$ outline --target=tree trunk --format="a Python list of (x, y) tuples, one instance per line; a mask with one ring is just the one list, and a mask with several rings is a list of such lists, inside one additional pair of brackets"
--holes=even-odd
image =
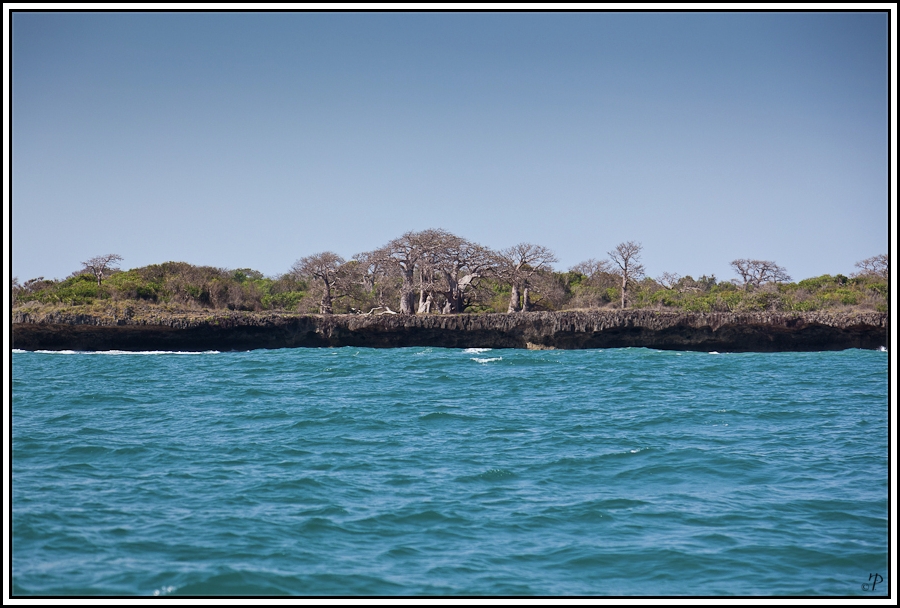
[(529, 295), (530, 289), (527, 283), (524, 288), (522, 300), (522, 311), (527, 312), (531, 310), (529, 299)]
[(453, 275), (445, 270), (443, 273), (448, 286), (448, 290), (445, 295), (450, 308), (450, 312), (454, 313), (458, 313), (462, 312), (459, 306), (460, 297), (459, 296), (459, 286)]
[(473, 281), (481, 277), (479, 273), (472, 273), (466, 275), (454, 283), (454, 288), (453, 292), (454, 298), (454, 304), (460, 313), (464, 312), (466, 299), (465, 294), (466, 289), (473, 284)]
[(515, 282), (513, 282), (511, 295), (507, 312), (511, 313), (519, 311), (519, 304), (520, 294), (518, 284)]
[(461, 292), (457, 292), (454, 296), (454, 301), (453, 305), (455, 312), (462, 313), (464, 312), (465, 305), (464, 298)]
[(401, 293), (400, 306), (400, 314), (414, 314), (414, 310), (413, 306), (415, 293), (410, 292)]
[(627, 278), (627, 274), (623, 271), (622, 278), (622, 283), (621, 304), (621, 308), (624, 309), (626, 308), (626, 296)]
[(413, 284), (413, 272), (404, 270), (402, 280), (400, 299), (400, 314), (414, 314), (414, 308), (415, 294)]
[(320, 314), (332, 314), (332, 300), (329, 281), (325, 280), (325, 289), (322, 297), (320, 309)]
[(420, 286), (419, 302), (417, 308), (417, 314), (427, 313), (427, 306), (426, 301), (423, 296), (424, 296), (424, 289)]
[(425, 298), (424, 275), (424, 271), (420, 270), (420, 275), (419, 296), (418, 301), (417, 314), (422, 314), (425, 310)]

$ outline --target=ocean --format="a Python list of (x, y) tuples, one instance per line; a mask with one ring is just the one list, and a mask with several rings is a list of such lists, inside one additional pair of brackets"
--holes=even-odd
[(885, 596), (888, 590), (888, 353), (876, 351), (785, 353), (696, 353), (636, 348), (570, 351), (406, 348), (380, 349), (350, 348), (191, 353), (14, 352), (12, 356), (12, 595), (188, 596), (192, 595), (407, 596)]

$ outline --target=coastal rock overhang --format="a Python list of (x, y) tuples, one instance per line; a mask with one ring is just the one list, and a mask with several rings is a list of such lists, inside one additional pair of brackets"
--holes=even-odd
[(466, 315), (302, 315), (282, 313), (249, 313), (221, 312), (202, 317), (195, 314), (150, 315), (144, 318), (113, 318), (82, 314), (51, 313), (43, 316), (21, 311), (13, 314), (12, 347), (25, 350), (121, 350), (128, 351), (167, 350), (185, 351), (266, 349), (300, 347), (397, 347), (424, 346), (458, 348), (539, 348), (580, 349), (625, 347), (730, 352), (751, 351), (762, 352), (839, 350), (851, 348), (875, 349), (888, 344), (888, 315), (884, 313), (690, 313), (643, 310), (610, 311), (542, 312)]

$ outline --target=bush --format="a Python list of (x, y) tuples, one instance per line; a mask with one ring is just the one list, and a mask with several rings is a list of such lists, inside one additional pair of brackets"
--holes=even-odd
[(827, 304), (854, 305), (858, 303), (860, 293), (847, 289), (836, 289), (836, 290), (826, 293), (821, 296), (822, 300)]
[(300, 303), (307, 293), (301, 291), (291, 291), (279, 293), (264, 295), (261, 300), (262, 308), (269, 310), (288, 310), (293, 311), (297, 310)]
[(98, 286), (94, 277), (90, 275), (77, 275), (66, 280), (54, 286), (55, 296), (56, 302), (72, 305), (91, 304), (96, 298), (110, 298), (110, 288), (106, 285)]
[(835, 278), (827, 274), (821, 276), (802, 280), (797, 283), (798, 287), (814, 292), (826, 287), (838, 284)]
[(138, 272), (133, 270), (117, 273), (105, 281), (104, 285), (109, 287), (112, 292), (112, 297), (118, 300), (146, 300), (155, 302), (159, 300), (159, 296), (161, 289), (161, 284), (152, 282), (147, 280)]

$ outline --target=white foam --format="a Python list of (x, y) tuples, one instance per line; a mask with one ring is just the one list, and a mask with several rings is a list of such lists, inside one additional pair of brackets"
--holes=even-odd
[(496, 357), (492, 358), (471, 358), (471, 360), (482, 364), (502, 360), (502, 357)]
[(480, 353), (487, 352), (492, 350), (494, 349), (488, 348), (468, 348), (463, 351), (465, 353)]
[(887, 348), (884, 346), (880, 346), (877, 350), (881, 352), (887, 352)]
[(153, 596), (157, 596), (170, 594), (176, 590), (176, 586), (164, 586), (163, 588), (157, 589), (153, 591)]
[(717, 351), (710, 351), (708, 354), (716, 355), (721, 354)]

